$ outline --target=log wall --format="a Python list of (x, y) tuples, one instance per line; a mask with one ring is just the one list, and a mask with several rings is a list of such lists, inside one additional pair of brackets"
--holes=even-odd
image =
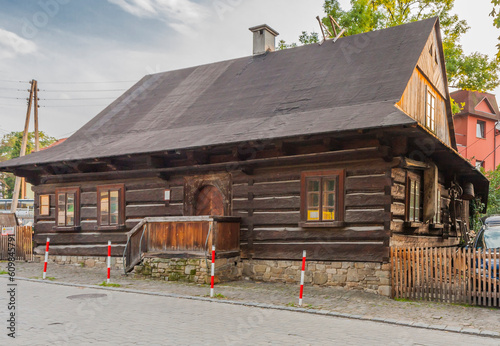
[[(292, 260), (301, 258), (302, 250), (307, 250), (308, 259), (314, 260), (357, 261), (382, 262), (387, 261), (389, 253), (389, 224), (391, 219), (390, 206), (391, 163), (384, 162), (382, 159), (353, 162), (338, 162), (329, 164), (289, 167), (277, 169), (262, 169), (254, 171), (252, 175), (233, 174), (233, 215), (242, 217), (241, 234), (242, 258), (263, 259), (281, 259)], [(306, 171), (345, 169), (346, 173), (345, 186), (345, 212), (344, 223), (341, 227), (311, 228), (299, 227), (300, 219), (301, 172)]]

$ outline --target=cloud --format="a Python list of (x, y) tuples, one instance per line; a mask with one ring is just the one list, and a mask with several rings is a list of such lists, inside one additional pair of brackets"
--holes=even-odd
[(131, 14), (140, 18), (153, 18), (162, 20), (175, 30), (185, 34), (192, 34), (192, 26), (197, 26), (209, 13), (204, 7), (189, 0), (108, 0), (109, 2), (118, 6), (123, 10)]
[(32, 53), (36, 52), (37, 48), (36, 44), (29, 40), (23, 38), (14, 33), (0, 28), (0, 58), (10, 58), (15, 57), (18, 55), (32, 54)]

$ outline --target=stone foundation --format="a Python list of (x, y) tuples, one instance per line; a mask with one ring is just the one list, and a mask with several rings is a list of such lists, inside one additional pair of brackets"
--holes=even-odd
[[(82, 267), (95, 268), (107, 268), (107, 257), (99, 257), (77, 256), (63, 256), (49, 255), (48, 262), (63, 265), (73, 265)], [(123, 257), (111, 257), (111, 268), (114, 270), (123, 270)], [(44, 262), (45, 258), (44, 255), (34, 255), (34, 259), (36, 263)]]
[[(306, 261), (305, 284), (343, 287), (347, 289), (357, 289), (385, 296), (391, 296), (391, 273), (390, 264), (355, 262), (330, 262)], [(299, 283), (301, 274), (301, 261), (256, 260), (244, 260), (242, 267), (242, 276), (256, 281), (291, 283)]]
[[(134, 268), (134, 274), (139, 277), (150, 277), (162, 280), (173, 281), (181, 281), (199, 283), (210, 283), (210, 271), (211, 261), (203, 259), (183, 258), (172, 258), (168, 259), (154, 258), (145, 258), (142, 263)], [(242, 269), (241, 262), (239, 257), (216, 259), (215, 264), (215, 282), (221, 282), (238, 280), (241, 276)]]

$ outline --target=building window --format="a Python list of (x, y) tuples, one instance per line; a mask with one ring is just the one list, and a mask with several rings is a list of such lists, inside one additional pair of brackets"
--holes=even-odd
[(39, 198), (39, 215), (43, 216), (47, 216), (50, 215), (50, 195), (40, 195)]
[(477, 122), (476, 129), (476, 137), (479, 138), (485, 138), (485, 131), (486, 123), (483, 121), (478, 120)]
[(436, 128), (435, 121), (435, 115), (436, 99), (434, 95), (429, 91), (427, 91), (426, 102), (426, 127), (433, 132), (435, 132), (435, 126)]
[(476, 169), (481, 170), (479, 169), (484, 168), (484, 161), (476, 160), (475, 165)]
[(124, 224), (125, 205), (124, 190), (124, 184), (119, 185), (97, 186), (98, 208), (98, 226), (119, 226)]
[(56, 208), (57, 212), (56, 219), (56, 223), (58, 227), (75, 227), (79, 225), (79, 201), (80, 193), (79, 188), (63, 188), (59, 189), (56, 189)]
[(343, 220), (344, 179), (344, 170), (336, 171), (308, 172), (302, 173), (302, 220), (306, 222), (334, 222)]
[(436, 208), (436, 212), (433, 221), (434, 224), (440, 224), (442, 223), (441, 208), (441, 192), (438, 188), (437, 195)]
[(407, 222), (420, 222), (421, 220), (421, 177), (414, 173), (409, 173), (407, 180)]

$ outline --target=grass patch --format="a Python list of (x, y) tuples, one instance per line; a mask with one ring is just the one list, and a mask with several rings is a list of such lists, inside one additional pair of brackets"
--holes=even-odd
[(46, 277), (46, 279), (52, 281), (56, 280), (56, 278), (54, 277)]
[[(213, 298), (220, 299), (226, 299), (227, 297), (220, 293), (217, 293), (216, 295), (215, 293)], [(206, 295), (203, 297), (210, 297), (210, 295)]]
[(298, 307), (297, 304), (296, 304), (292, 302), (288, 303), (285, 305), (288, 307)]
[(104, 281), (100, 284), (98, 284), (98, 286), (107, 287), (121, 287), (121, 285), (120, 284), (112, 283), (108, 283), (105, 281)]
[(414, 303), (415, 301), (405, 298), (394, 298), (395, 301), (401, 302)]
[(1, 275), (9, 274), (7, 271), (3, 270), (1, 270), (0, 272), (0, 276)]

